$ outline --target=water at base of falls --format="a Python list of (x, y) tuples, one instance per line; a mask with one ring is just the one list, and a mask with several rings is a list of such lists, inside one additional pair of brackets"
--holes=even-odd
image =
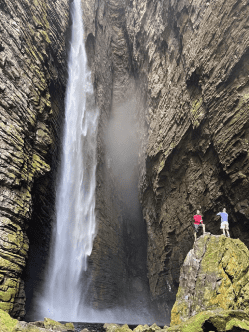
[(82, 273), (87, 269), (87, 258), (91, 253), (95, 230), (95, 183), (96, 161), (96, 137), (98, 117), (98, 112), (92, 107), (87, 107), (87, 102), (93, 94), (90, 73), (87, 69), (87, 60), (83, 38), (84, 34), (82, 18), (81, 0), (74, 0), (72, 4), (72, 35), (68, 66), (68, 81), (65, 104), (65, 119), (60, 174), (56, 194), (56, 223), (53, 233), (53, 242), (48, 265), (48, 270), (42, 295), (37, 300), (39, 308), (39, 317), (48, 317), (58, 320), (78, 321), (83, 319), (82, 307), (81, 303), (84, 292), (82, 280)]

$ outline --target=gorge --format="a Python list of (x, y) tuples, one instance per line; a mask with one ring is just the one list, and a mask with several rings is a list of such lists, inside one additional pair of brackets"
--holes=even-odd
[[(208, 232), (220, 234), (217, 212), (225, 205), (229, 215), (230, 233), (233, 238), (240, 238), (248, 248), (249, 209), (248, 205), (249, 135), (249, 6), (247, 0), (130, 0), (101, 0), (97, 1), (81, 0), (86, 52), (94, 95), (88, 98), (88, 108), (99, 113), (96, 136), (96, 181), (95, 202), (96, 232), (85, 278), (88, 286), (84, 291), (84, 305), (104, 313), (115, 308), (128, 308), (136, 319), (149, 313), (156, 322), (166, 324), (176, 297), (181, 266), (194, 241), (192, 222), (196, 209), (200, 209)], [(26, 302), (27, 320), (35, 316), (35, 301), (43, 291), (53, 227), (55, 221), (56, 185), (63, 160), (61, 157), (66, 88), (71, 73), (67, 71), (72, 27), (70, 9), (75, 1), (21, 0), (16, 1), (2, 0), (0, 6), (1, 23), (0, 64), (0, 238), (0, 308), (6, 310), (14, 317), (24, 317)]]

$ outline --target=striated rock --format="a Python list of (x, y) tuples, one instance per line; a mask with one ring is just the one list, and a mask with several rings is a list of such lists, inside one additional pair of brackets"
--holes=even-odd
[[(179, 284), (180, 268), (194, 241), (192, 228), (193, 216), (197, 208), (201, 210), (207, 230), (215, 234), (220, 234), (218, 218), (214, 217), (222, 207), (226, 206), (230, 219), (231, 236), (240, 238), (248, 246), (248, 225), (249, 221), (248, 192), (249, 103), (248, 92), (249, 77), (248, 64), (249, 35), (247, 18), (249, 14), (249, 8), (246, 0), (235, 0), (189, 1), (185, 0), (155, 1), (144, 0), (97, 2), (84, 0), (86, 40), (98, 105), (100, 110), (99, 153), (97, 176), (97, 209), (101, 212), (99, 233), (95, 243), (94, 251), (99, 252), (99, 246), (105, 248), (107, 241), (102, 229), (109, 229), (113, 235), (110, 256), (114, 253), (115, 243), (119, 242), (119, 223), (115, 223), (119, 215), (119, 202), (114, 198), (108, 200), (115, 185), (108, 167), (104, 139), (104, 133), (113, 110), (113, 106), (125, 99), (129, 83), (135, 80), (134, 95), (140, 95), (141, 109), (137, 114), (142, 130), (138, 132), (147, 144), (147, 151), (141, 146), (139, 187), (144, 218), (147, 224), (148, 244), (147, 264), (151, 298), (158, 305), (158, 311), (169, 316)], [(107, 288), (112, 289), (112, 284), (97, 290), (94, 301), (107, 299)], [(105, 274), (106, 267), (98, 263), (95, 275)], [(122, 261), (123, 252), (118, 255)], [(94, 266), (96, 260), (92, 257)]]
[[(186, 255), (193, 243), (193, 233), (192, 229), (193, 215), (197, 208), (201, 209), (207, 230), (220, 235), (219, 223), (215, 215), (223, 206), (227, 207), (230, 217), (230, 226), (232, 236), (241, 238), (248, 247), (247, 229), (248, 219), (247, 213), (248, 179), (248, 146), (247, 142), (248, 132), (248, 101), (247, 97), (248, 71), (246, 64), (248, 57), (248, 33), (244, 31), (247, 25), (242, 9), (249, 10), (244, 1), (214, 1), (208, 2), (200, 1), (189, 3), (185, 1), (170, 1), (166, 3), (150, 5), (150, 13), (141, 6), (137, 15), (144, 13), (143, 21), (147, 23), (142, 25), (134, 18), (137, 23), (140, 35), (144, 38), (141, 44), (148, 48), (150, 68), (149, 77), (150, 101), (147, 181), (143, 195), (143, 210), (147, 225), (149, 242), (148, 247), (148, 264), (151, 294), (156, 298), (160, 298), (172, 305), (177, 290), (180, 268)], [(142, 67), (144, 55), (139, 54)], [(239, 23), (233, 25), (234, 20)]]
[(176, 325), (188, 320), (191, 317), (201, 312), (209, 310), (243, 310), (247, 315), (249, 311), (248, 303), (249, 299), (249, 249), (238, 239), (225, 238), (225, 236), (203, 235), (195, 242), (194, 247), (188, 254), (181, 269), (180, 283), (175, 303), (171, 313), (171, 325)]
[[(149, 304), (149, 289), (146, 264), (146, 231), (138, 198), (138, 153), (140, 138), (140, 132), (144, 132), (145, 121), (138, 121), (139, 114), (143, 112), (145, 102), (142, 90), (132, 73), (132, 66), (129, 51), (130, 46), (125, 28), (126, 22), (124, 6), (124, 1), (103, 1), (95, 2), (82, 0), (84, 20), (86, 47), (95, 89), (96, 102), (100, 113), (99, 117), (97, 159), (96, 215), (98, 228), (89, 262), (90, 271), (91, 269), (87, 305), (91, 304), (95, 309), (118, 308), (134, 308), (130, 314), (134, 317), (134, 311), (139, 315), (147, 316), (147, 308)], [(120, 123), (116, 124), (115, 119), (119, 116)], [(122, 167), (118, 167), (120, 160), (124, 163)]]
[[(55, 171), (58, 146), (59, 125), (63, 112), (63, 104), (66, 76), (65, 70), (66, 48), (65, 43), (69, 20), (69, 4), (67, 0), (50, 2), (46, 0), (40, 1), (30, 1), (21, 0), (17, 2), (2, 0), (0, 7), (0, 29), (1, 33), (0, 52), (0, 307), (16, 317), (24, 316), (25, 312), (24, 305), (25, 301), (24, 286), (23, 280), (24, 276), (23, 270), (25, 266), (30, 242), (32, 254), (29, 259), (35, 265), (39, 265), (40, 270), (35, 273), (42, 275), (42, 264), (47, 252), (48, 247), (53, 200), (52, 179), (54, 174), (51, 170), (51, 166)], [(46, 232), (47, 239), (43, 240)], [(47, 217), (49, 211), (51, 217)], [(40, 246), (39, 250), (34, 249)]]
[[(179, 283), (180, 268), (193, 243), (192, 216), (198, 207), (201, 211), (208, 231), (220, 235), (219, 222), (215, 215), (225, 205), (228, 211), (232, 237), (240, 237), (248, 247), (248, 231), (249, 213), (248, 200), (249, 94), (248, 85), (249, 35), (248, 24), (249, 8), (246, 0), (177, 1), (173, 0), (165, 1), (133, 0), (129, 1), (95, 1), (83, 0), (86, 45), (100, 116), (98, 136), (98, 154), (96, 204), (98, 231), (90, 259), (88, 301), (96, 308), (116, 307), (124, 305), (132, 307), (132, 303), (127, 302), (131, 295), (140, 303), (149, 303), (148, 286), (151, 298), (158, 308), (157, 313), (166, 322), (175, 299)], [(57, 164), (66, 77), (65, 67), (67, 34), (69, 25), (69, 0), (53, 1), (18, 1), (2, 0), (0, 7), (0, 28), (1, 32), (0, 55), (0, 267), (0, 307), (17, 317), (24, 315), (23, 279), (25, 279), (28, 298), (34, 298), (43, 277), (42, 273), (47, 255), (53, 212), (55, 175)], [(138, 125), (135, 129), (139, 148), (138, 157), (134, 164), (134, 188), (138, 186), (143, 212), (142, 219), (139, 206), (132, 214), (133, 197), (126, 200), (115, 171), (115, 160), (111, 159), (106, 134), (116, 109), (126, 113)], [(27, 267), (24, 272), (29, 245), (30, 249)], [(148, 281), (145, 259), (147, 249)], [(35, 308), (28, 300), (28, 308)], [(146, 236), (143, 218), (146, 222)]]

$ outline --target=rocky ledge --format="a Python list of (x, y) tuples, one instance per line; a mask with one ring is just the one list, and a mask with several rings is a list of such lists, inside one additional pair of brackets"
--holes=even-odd
[(232, 331), (232, 326), (237, 326), (238, 331), (242, 331), (249, 330), (249, 308), (248, 304), (249, 300), (249, 251), (245, 245), (238, 239), (234, 239), (228, 238), (223, 235), (217, 236), (209, 234), (204, 234), (195, 243), (193, 249), (188, 254), (181, 269), (180, 280), (176, 301), (171, 312), (171, 321), (172, 331), (183, 331), (188, 326), (200, 326), (193, 331)]
[(52, 320), (48, 318), (44, 318), (44, 321), (42, 321), (27, 323), (23, 321), (19, 321), (15, 319), (11, 318), (9, 314), (0, 309), (0, 331), (3, 332), (46, 332), (50, 331), (57, 332), (74, 332), (75, 330), (73, 323), (70, 323), (62, 324), (56, 321)]
[(195, 243), (194, 247), (188, 254), (181, 269), (180, 282), (176, 300), (171, 313), (171, 325), (176, 325), (203, 311), (220, 309), (227, 310), (242, 310), (248, 313), (249, 309), (248, 303), (249, 301), (249, 252), (246, 246), (238, 239), (227, 238), (223, 235), (219, 236), (209, 234), (201, 236)]

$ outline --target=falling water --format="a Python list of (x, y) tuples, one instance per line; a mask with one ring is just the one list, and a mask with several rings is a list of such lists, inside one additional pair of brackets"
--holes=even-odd
[(43, 317), (48, 316), (54, 319), (76, 321), (82, 319), (81, 311), (82, 291), (82, 273), (87, 269), (87, 258), (91, 253), (95, 230), (95, 182), (96, 160), (96, 137), (98, 113), (94, 108), (89, 106), (87, 100), (91, 99), (93, 92), (90, 76), (87, 66), (87, 60), (83, 37), (84, 36), (81, 5), (81, 0), (75, 0), (72, 4), (72, 36), (68, 67), (69, 76), (65, 102), (66, 106), (60, 176), (56, 197), (56, 224), (53, 235), (54, 243), (49, 263), (49, 268), (44, 293), (40, 301), (41, 307), (40, 312)]

